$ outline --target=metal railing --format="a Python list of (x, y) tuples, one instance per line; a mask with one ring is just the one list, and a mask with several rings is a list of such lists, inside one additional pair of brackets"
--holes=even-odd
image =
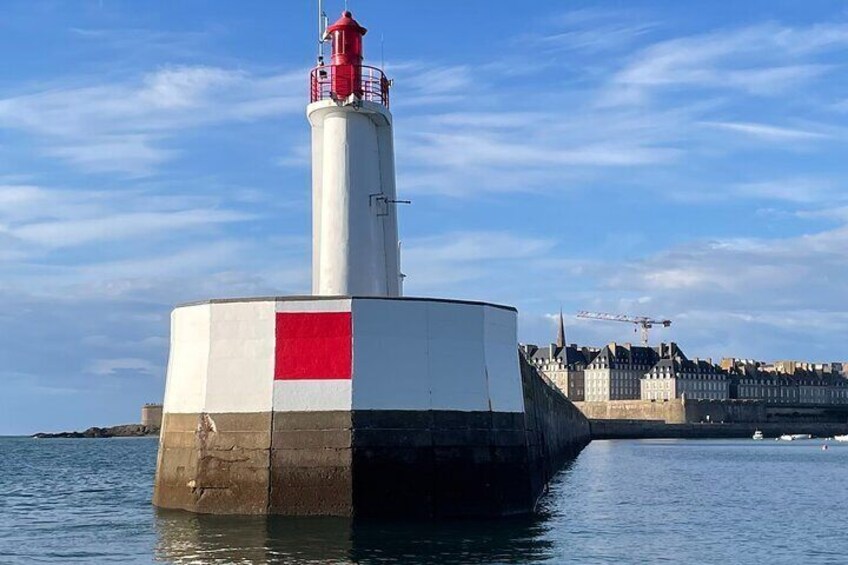
[(389, 91), (390, 83), (383, 72), (378, 68), (362, 65), (357, 67), (324, 65), (312, 69), (310, 76), (310, 101), (314, 102), (322, 100), (344, 98), (351, 93), (357, 94), (360, 99), (378, 103), (389, 108)]

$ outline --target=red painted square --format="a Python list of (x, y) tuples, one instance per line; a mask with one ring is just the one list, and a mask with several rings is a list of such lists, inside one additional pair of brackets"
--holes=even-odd
[(327, 312), (323, 313), (278, 313), (276, 317), (276, 341), (275, 380), (346, 379), (350, 379), (352, 371), (352, 333), (350, 312)]

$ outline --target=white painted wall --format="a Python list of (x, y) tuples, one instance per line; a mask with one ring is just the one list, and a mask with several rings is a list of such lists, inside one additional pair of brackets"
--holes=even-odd
[(354, 353), (353, 358), (353, 407), (360, 409), (391, 409), (428, 410), (431, 406), (430, 392), (432, 385), (430, 375), (428, 339), (428, 303), (423, 301), (367, 300), (354, 300), (353, 312)]
[[(403, 295), (400, 273), (398, 214), (398, 204), (388, 207), (388, 215), (380, 218), (377, 227), (382, 230), (385, 257), (384, 264), (387, 289), (386, 296), (398, 297)], [(397, 200), (393, 135), (393, 129), (391, 125), (391, 114), (386, 114), (386, 123), (378, 122), (377, 129), (380, 164), (381, 184), (383, 192), (388, 200)]]
[(352, 302), (350, 298), (342, 299), (323, 299), (318, 297), (308, 299), (288, 300), (282, 299), (276, 301), (276, 312), (350, 312)]
[(345, 411), (351, 409), (352, 380), (336, 379), (338, 380), (285, 380), (273, 381), (273, 411)]
[(517, 346), (517, 316), (516, 312), (490, 306), (484, 306), (484, 327), (485, 361), (491, 410), (506, 412), (524, 412), (523, 388), (521, 383), (518, 351)]
[[(381, 299), (314, 299), (308, 300), (268, 300), (205, 304), (176, 308), (172, 315), (172, 336), (164, 408), (166, 413), (299, 411), (363, 409), (493, 411), (523, 412), (523, 396), (518, 361), (515, 312), (490, 306), (425, 300)], [(339, 312), (352, 311), (353, 379), (301, 380), (274, 380), (277, 312)]]
[(210, 347), (206, 389), (205, 411), (210, 413), (245, 412), (267, 412), (272, 410), (272, 400), (275, 347), (275, 301), (219, 303), (211, 305)]
[(171, 326), (170, 349), (163, 406), (163, 413), (198, 413), (203, 411), (205, 406), (205, 392), (209, 358), (211, 306), (207, 304), (176, 308), (171, 314)]
[[(354, 105), (339, 105), (331, 99), (310, 104), (307, 111), (313, 132), (313, 295), (399, 296), (399, 270), (397, 254), (397, 232), (396, 205), (384, 202), (396, 199), (394, 163), (390, 112), (381, 105), (365, 102)], [(384, 201), (376, 199), (380, 194)]]
[(523, 412), (523, 393), (518, 362), (515, 312), (489, 306), (436, 301), (353, 299), (354, 356), (353, 375), (353, 409), (438, 410), (483, 411), (489, 410)]
[(431, 386), (431, 408), (441, 410), (484, 411), (489, 410), (489, 402), (485, 366), (483, 320), (483, 306), (454, 303), (431, 302), (428, 306), (428, 343)]

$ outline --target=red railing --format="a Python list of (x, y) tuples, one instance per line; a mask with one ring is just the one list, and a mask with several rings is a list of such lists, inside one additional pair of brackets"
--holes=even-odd
[(345, 98), (351, 93), (357, 94), (361, 99), (381, 104), (389, 108), (389, 81), (380, 69), (364, 65), (357, 67), (346, 65), (339, 66), (325, 65), (312, 69), (310, 77), (311, 90), (310, 95), (311, 102), (329, 99)]

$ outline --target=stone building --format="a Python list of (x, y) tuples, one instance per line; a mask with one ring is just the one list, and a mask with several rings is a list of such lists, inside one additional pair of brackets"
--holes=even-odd
[(661, 359), (641, 378), (641, 400), (667, 400), (680, 398), (693, 399), (705, 399), (724, 400), (729, 398), (729, 382), (726, 374), (718, 367), (707, 361), (698, 359), (690, 360), (679, 356), (672, 358)]
[(640, 346), (634, 346), (628, 343), (622, 345), (614, 342), (602, 348), (586, 367), (584, 372), (585, 388), (585, 400), (589, 402), (638, 399), (641, 395), (641, 379), (659, 360), (677, 357), (685, 358), (675, 343), (661, 344), (655, 348)]
[[(736, 399), (761, 400), (771, 404), (828, 406), (826, 405), (848, 405), (848, 380), (830, 372), (821, 372), (794, 366), (792, 374), (786, 372), (790, 367), (779, 362), (771, 366), (765, 366), (736, 364), (730, 371), (730, 397)], [(780, 370), (767, 370), (774, 367)]]
[(141, 425), (157, 429), (161, 428), (163, 413), (163, 404), (146, 403), (142, 408), (141, 415)]
[(616, 400), (669, 400), (673, 399), (712, 400), (738, 399), (763, 401), (772, 405), (804, 405), (817, 406), (848, 405), (848, 380), (845, 376), (846, 363), (817, 363), (787, 360), (767, 362), (743, 358), (723, 358), (717, 366), (709, 360), (688, 359), (675, 343), (661, 344), (655, 348), (612, 343), (602, 348), (579, 347), (575, 344), (565, 345), (565, 328), (560, 314), (557, 342), (544, 347), (529, 344), (521, 346), (528, 361), (558, 386), (570, 400), (582, 402), (600, 402)]
[(538, 347), (532, 344), (521, 346), (529, 362), (548, 378), (572, 401), (583, 401), (585, 393), (584, 378), (584, 369), (593, 357), (599, 350), (585, 347), (579, 348), (575, 343), (564, 347), (552, 344), (546, 347)]

